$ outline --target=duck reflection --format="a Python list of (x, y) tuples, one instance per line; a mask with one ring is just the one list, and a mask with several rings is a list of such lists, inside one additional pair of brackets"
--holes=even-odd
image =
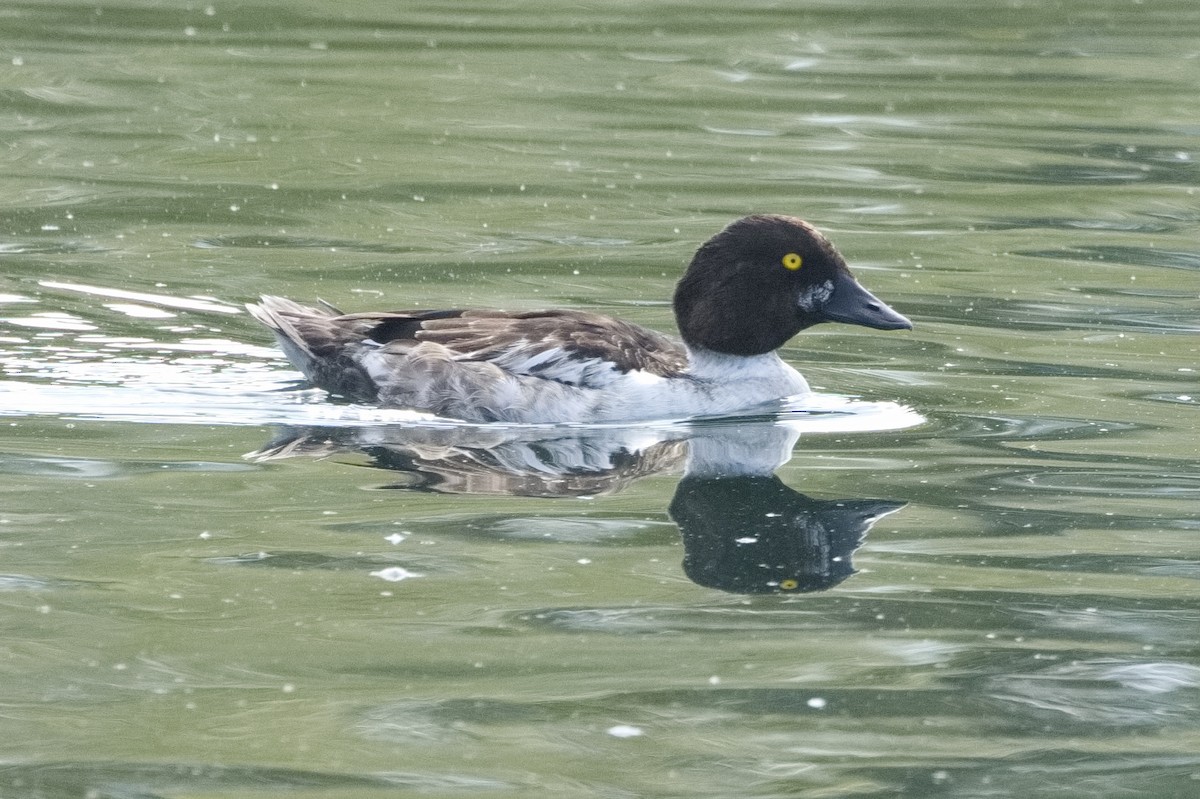
[(776, 477), (748, 476), (729, 478), (682, 477), (668, 511), (680, 529), (685, 550), (683, 568), (689, 579), (700, 585), (737, 593), (801, 592), (822, 591), (837, 585), (855, 572), (850, 557), (863, 542), (870, 527), (878, 519), (903, 507), (905, 503), (883, 500), (817, 500), (793, 490)]
[(816, 500), (785, 485), (773, 472), (789, 460), (800, 432), (785, 425), (758, 425), (702, 431), (690, 438), (685, 469), (668, 511), (680, 529), (685, 551), (683, 566), (688, 578), (700, 585), (737, 593), (808, 592), (830, 589), (854, 573), (851, 556), (864, 541), (868, 530), (878, 519), (903, 507), (907, 503), (884, 500)]
[(369, 466), (394, 472), (401, 477), (386, 488), (444, 493), (552, 498), (596, 496), (618, 492), (642, 477), (682, 469), (683, 473), (668, 509), (672, 520), (679, 526), (685, 551), (682, 565), (687, 576), (699, 585), (741, 594), (818, 592), (835, 586), (854, 573), (851, 557), (878, 519), (903, 507), (905, 502), (867, 499), (821, 500), (808, 497), (784, 484), (774, 472), (789, 460), (800, 432), (782, 422), (742, 422), (663, 427), (599, 428), (408, 427), (286, 428), (264, 448), (246, 457), (261, 461), (301, 456), (322, 457), (356, 451), (367, 456)]

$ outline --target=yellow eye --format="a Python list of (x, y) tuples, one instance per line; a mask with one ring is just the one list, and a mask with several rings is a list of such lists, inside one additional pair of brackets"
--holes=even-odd
[(781, 581), (779, 585), (781, 589), (786, 590), (795, 590), (799, 584), (797, 580), (793, 579), (786, 579)]
[(802, 260), (801, 256), (795, 253), (787, 253), (781, 260), (782, 265), (787, 269), (791, 271), (795, 271), (801, 268), (802, 264)]

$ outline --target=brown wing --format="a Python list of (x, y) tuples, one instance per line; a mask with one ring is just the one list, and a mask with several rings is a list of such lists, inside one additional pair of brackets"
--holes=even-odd
[(600, 314), (580, 311), (558, 310), (511, 313), (485, 310), (432, 310), (341, 314), (331, 307), (313, 308), (275, 297), (264, 297), (259, 305), (247, 306), (253, 315), (275, 331), (288, 358), (315, 383), (337, 393), (361, 399), (373, 400), (376, 387), (357, 362), (359, 347), (382, 345), (398, 351), (425, 341), (445, 346), (458, 360), (490, 362), (506, 370), (578, 386), (604, 386), (618, 374), (641, 370), (659, 376), (678, 375), (687, 368), (687, 351), (680, 343), (655, 331)]
[(588, 312), (560, 310), (511, 313), (485, 310), (458, 310), (450, 311), (422, 311), (400, 314), (349, 314), (332, 321), (360, 324), (368, 318), (376, 320), (367, 337), (383, 345), (407, 341), (436, 343), (448, 348), (463, 360), (490, 361), (510, 371), (580, 385), (592, 382), (588, 375), (599, 370), (625, 372), (640, 370), (662, 376), (677, 375), (687, 367), (687, 352), (677, 341), (652, 330), (603, 315)]
[(536, 360), (548, 352), (557, 350), (566, 358), (607, 362), (620, 372), (642, 370), (663, 376), (676, 374), (687, 367), (686, 351), (679, 343), (655, 331), (600, 314), (578, 311), (555, 310), (507, 314), (487, 311), (467, 311), (458, 317), (429, 319), (423, 323), (416, 337), (420, 340), (437, 342), (473, 360)]

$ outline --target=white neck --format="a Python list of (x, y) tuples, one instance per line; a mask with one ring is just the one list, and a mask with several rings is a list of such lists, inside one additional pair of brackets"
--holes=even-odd
[(719, 381), (725, 383), (750, 382), (768, 383), (775, 394), (774, 398), (809, 392), (808, 383), (801, 374), (781, 359), (776, 351), (759, 355), (743, 356), (718, 353), (698, 347), (689, 347), (689, 376), (702, 381)]
[(786, 366), (775, 351), (759, 355), (745, 356), (720, 353), (699, 347), (689, 347), (689, 363), (688, 372), (694, 377), (702, 379), (717, 377), (724, 379), (737, 378), (741, 376), (750, 377), (777, 372), (781, 366)]

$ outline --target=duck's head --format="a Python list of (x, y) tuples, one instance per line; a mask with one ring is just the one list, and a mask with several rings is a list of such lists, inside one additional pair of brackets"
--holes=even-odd
[(755, 214), (732, 223), (701, 246), (675, 289), (674, 302), (677, 323), (687, 344), (731, 355), (758, 355), (775, 350), (801, 330), (821, 322), (834, 321), (885, 330), (912, 329), (912, 323), (860, 285), (832, 244), (811, 225), (795, 217)]

